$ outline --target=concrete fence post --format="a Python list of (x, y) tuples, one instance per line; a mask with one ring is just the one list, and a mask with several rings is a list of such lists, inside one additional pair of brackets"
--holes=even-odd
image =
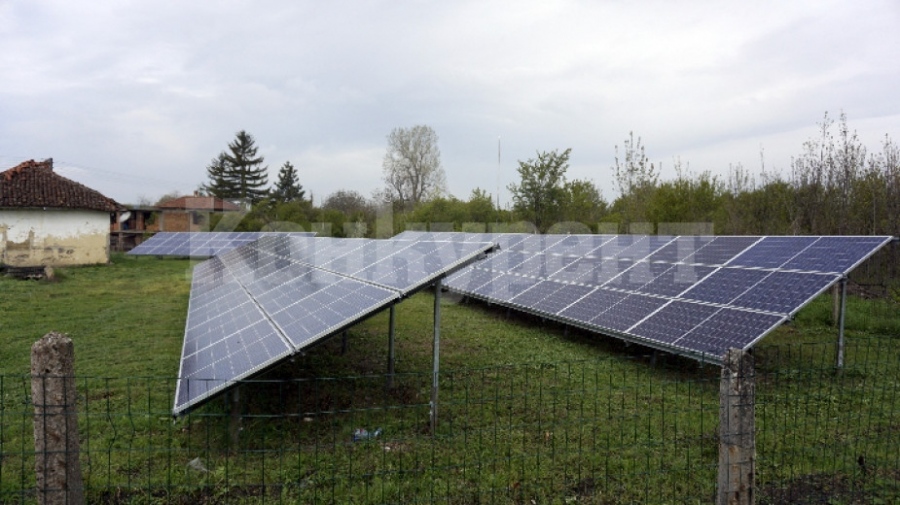
[(719, 454), (716, 505), (750, 505), (755, 504), (756, 451), (755, 446), (755, 378), (753, 357), (747, 352), (731, 348), (726, 355), (721, 371), (720, 390)]
[(35, 411), (34, 418), (35, 464), (38, 502), (43, 505), (60, 504), (80, 505), (84, 503), (82, 476), (79, 459), (79, 441), (76, 406), (77, 400), (74, 372), (74, 345), (67, 335), (56, 333), (49, 333), (33, 344), (31, 355), (31, 382), (32, 398)]

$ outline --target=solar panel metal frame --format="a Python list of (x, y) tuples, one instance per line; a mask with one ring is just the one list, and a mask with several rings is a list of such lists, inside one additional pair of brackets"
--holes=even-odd
[[(180, 416), (196, 408), (234, 386), (237, 382), (261, 373), (292, 355), (305, 350), (331, 336), (335, 335), (424, 288), (441, 278), (473, 261), (497, 245), (493, 243), (473, 242), (467, 252), (438, 271), (420, 278), (404, 288), (389, 287), (354, 277), (350, 274), (331, 271), (302, 261), (292, 260), (295, 265), (300, 264), (311, 269), (390, 294), (351, 317), (341, 320), (340, 324), (330, 326), (309, 337), (300, 344), (293, 341), (288, 331), (279, 324), (236, 273), (229, 269), (229, 261), (235, 262), (243, 254), (247, 254), (260, 244), (256, 242), (228, 252), (224, 255), (199, 264), (195, 268), (195, 276), (192, 282), (192, 296), (189, 302), (185, 333), (173, 407), (173, 415)], [(226, 379), (212, 378), (185, 378), (185, 363), (189, 329), (192, 323), (191, 317), (194, 300), (194, 286), (202, 280), (197, 274), (200, 270), (212, 268), (217, 266), (241, 286), (241, 293), (258, 309), (281, 343), (287, 347), (288, 351), (255, 364), (250, 369)], [(190, 384), (199, 382), (203, 384), (216, 383), (204, 389), (203, 393), (180, 403), (183, 388), (190, 388)], [(327, 239), (308, 237), (279, 237), (273, 240), (289, 241), (308, 240), (328, 242), (342, 239)], [(424, 241), (401, 241), (406, 243), (404, 250), (422, 243)], [(238, 333), (231, 333), (216, 342), (224, 342)], [(266, 275), (273, 275), (277, 270)], [(285, 283), (292, 281), (288, 278)]]
[[(652, 348), (687, 356), (704, 362), (721, 363), (721, 355), (702, 352), (675, 344), (665, 344), (630, 332), (674, 303), (688, 303), (717, 308), (707, 320), (715, 318), (725, 310), (756, 314), (772, 322), (744, 345), (743, 350), (752, 347), (786, 321), (794, 317), (796, 313), (843, 278), (894, 238), (885, 236), (840, 236), (841, 239), (865, 239), (872, 242), (869, 250), (841, 272), (826, 272), (798, 269), (790, 269), (728, 266), (732, 261), (764, 241), (768, 236), (753, 237), (734, 237), (751, 243), (714, 268), (700, 279), (680, 292), (678, 296), (662, 296), (635, 290), (626, 290), (607, 287), (609, 279), (596, 286), (579, 300), (580, 301), (599, 289), (623, 293), (655, 297), (667, 301), (623, 331), (605, 328), (563, 315), (574, 303), (563, 309), (553, 312), (536, 307), (519, 305), (514, 301), (531, 289), (535, 289), (538, 283), (506, 300), (487, 295), (482, 288), (487, 284), (466, 288), (454, 284), (454, 279), (466, 276), (471, 280), (473, 271), (488, 271), (509, 276), (516, 274), (503, 270), (481, 270), (478, 264), (474, 264), (450, 276), (445, 284), (450, 290), (495, 304), (526, 311), (547, 318), (592, 331), (607, 334)], [(742, 294), (730, 299), (735, 301), (777, 272), (822, 276), (829, 279), (822, 287), (802, 298), (799, 303), (791, 304), (792, 309), (786, 312), (779, 312), (756, 309), (723, 303), (708, 302), (681, 297), (715, 273), (724, 269), (736, 269), (769, 273)], [(657, 236), (656, 240), (664, 243), (632, 263), (629, 269), (649, 260), (651, 256), (681, 238), (696, 239), (696, 237), (680, 236), (667, 238)], [(651, 236), (627, 236), (628, 245), (603, 258), (607, 260), (619, 257), (630, 248)], [(813, 240), (779, 265), (785, 265), (824, 238), (833, 238), (833, 236), (803, 237)], [(709, 240), (701, 247), (681, 259), (686, 260), (717, 239), (728, 239), (728, 236), (709, 236)], [(559, 270), (538, 279), (572, 285), (592, 285), (574, 282), (555, 281), (551, 278), (563, 270)], [(707, 268), (712, 265), (702, 263), (660, 262), (671, 265), (700, 266)], [(705, 319), (673, 342), (678, 342), (707, 323)], [(645, 287), (658, 279), (660, 275), (640, 287)], [(593, 251), (602, 254), (602, 246)], [(465, 240), (458, 236), (456, 240)]]

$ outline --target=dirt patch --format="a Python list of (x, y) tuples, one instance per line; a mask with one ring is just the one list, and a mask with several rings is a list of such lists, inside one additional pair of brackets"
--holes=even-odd
[[(844, 474), (822, 474), (801, 476), (791, 481), (764, 486), (760, 491), (758, 504), (763, 505), (787, 504), (800, 505), (825, 504), (839, 503), (849, 505), (859, 505), (877, 503), (894, 503), (885, 500), (881, 492), (866, 475), (851, 476)], [(900, 491), (895, 488), (894, 493)]]

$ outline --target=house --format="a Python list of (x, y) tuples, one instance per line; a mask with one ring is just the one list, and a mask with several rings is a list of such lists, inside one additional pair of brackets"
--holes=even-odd
[(92, 189), (54, 173), (52, 158), (41, 162), (30, 160), (0, 173), (0, 264), (16, 267), (61, 266), (105, 263), (109, 262), (109, 234), (112, 214), (122, 208), (117, 202)]
[(136, 206), (120, 209), (111, 227), (111, 248), (115, 250), (129, 250), (140, 244), (146, 237), (158, 232), (208, 231), (210, 226), (210, 215), (216, 213), (241, 212), (242, 207), (223, 199), (211, 196), (203, 196), (196, 193), (190, 196), (184, 196), (165, 201), (155, 206)]
[(224, 199), (212, 196), (205, 196), (195, 193), (194, 195), (178, 197), (158, 204), (159, 215), (156, 225), (159, 231), (209, 231), (209, 215), (214, 213), (237, 212), (243, 210), (240, 206)]

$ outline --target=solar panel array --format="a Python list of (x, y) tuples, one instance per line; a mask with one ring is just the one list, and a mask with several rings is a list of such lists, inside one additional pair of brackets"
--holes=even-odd
[(453, 291), (641, 344), (706, 361), (719, 362), (728, 348), (748, 349), (892, 239), (880, 236), (657, 236), (635, 235), (539, 235), (406, 232), (399, 237), (461, 241), (490, 239), (500, 243), (500, 251), (450, 276), (444, 284)]
[(258, 241), (227, 252), (196, 266), (194, 270), (174, 411), (178, 415), (234, 385), (236, 381), (249, 377), (326, 337), (332, 335), (431, 283), (437, 278), (462, 266), (494, 247), (492, 243), (435, 241), (340, 239), (277, 235), (261, 237)]
[(171, 256), (186, 257), (213, 257), (257, 240), (262, 237), (283, 235), (313, 237), (316, 232), (158, 232), (127, 253), (133, 255)]

